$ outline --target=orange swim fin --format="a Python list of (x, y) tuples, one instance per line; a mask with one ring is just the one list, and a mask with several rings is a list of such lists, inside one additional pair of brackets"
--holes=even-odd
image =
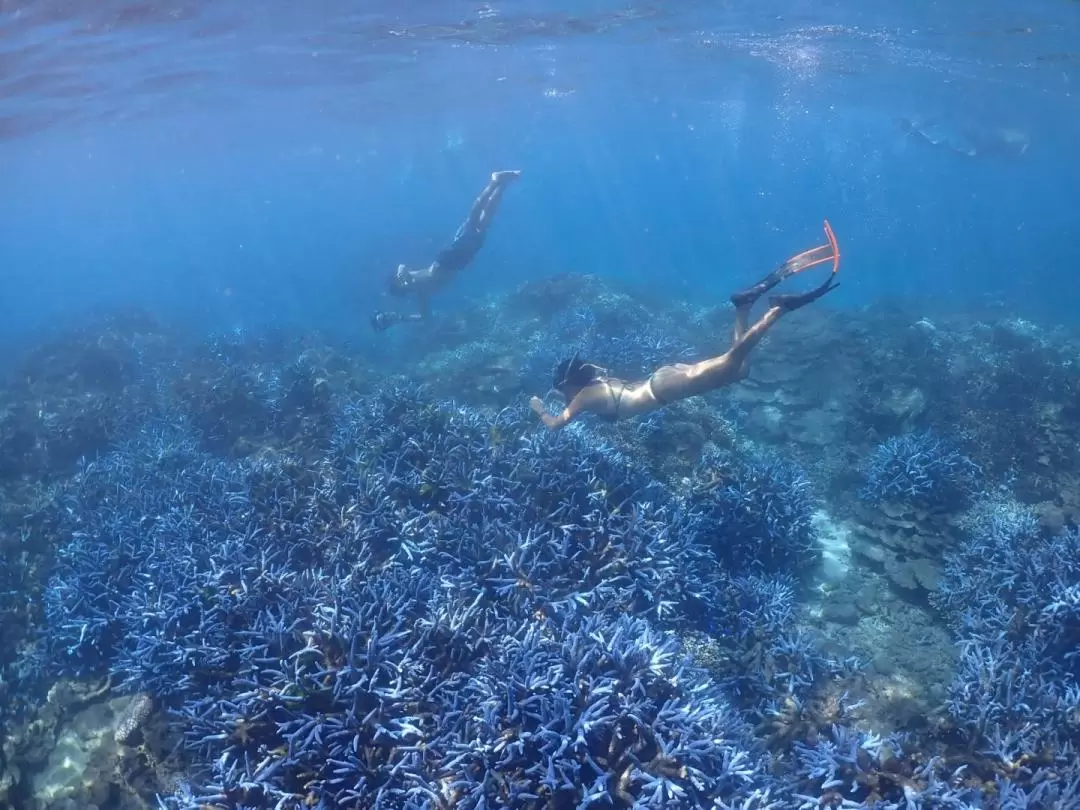
[(792, 275), (830, 261), (833, 261), (833, 273), (837, 272), (839, 263), (840, 254), (837, 240), (829, 222), (825, 219), (824, 227), (827, 243), (795, 255), (788, 259), (784, 264), (785, 276)]
[(834, 274), (838, 272), (841, 254), (835, 234), (827, 218), (824, 222), (824, 230), (833, 254), (833, 266), (832, 273)]

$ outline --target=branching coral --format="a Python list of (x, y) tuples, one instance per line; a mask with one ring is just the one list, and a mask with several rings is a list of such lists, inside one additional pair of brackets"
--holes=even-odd
[(710, 609), (704, 614), (704, 621), (724, 656), (723, 660), (711, 662), (713, 673), (737, 696), (739, 705), (756, 718), (777, 715), (776, 706), (806, 695), (822, 676), (842, 670), (843, 664), (823, 657), (810, 639), (794, 629), (795, 605), (795, 582), (792, 578), (768, 576), (730, 577), (718, 576), (712, 584)]
[(981, 484), (981, 471), (978, 466), (947, 441), (928, 432), (891, 437), (878, 446), (867, 461), (864, 469), (865, 481), (860, 493), (863, 498), (872, 501), (892, 501), (937, 508), (961, 508), (970, 496), (977, 492)]
[(612, 623), (595, 617), (576, 629), (564, 627), (551, 634), (539, 626), (525, 627), (510, 638), (501, 655), (486, 662), (466, 690), (475, 707), (451, 756), (453, 764), (444, 783), (449, 802), (472, 808), (493, 805), (535, 807), (549, 805), (600, 806), (695, 807), (706, 801), (744, 796), (762, 771), (763, 759), (751, 748), (744, 725), (704, 674), (680, 662), (676, 641), (652, 631), (639, 620), (620, 619)]
[[(849, 727), (846, 680), (857, 663), (830, 660), (796, 627), (798, 580), (819, 561), (809, 480), (798, 466), (775, 456), (711, 452), (677, 492), (597, 436), (670, 449), (671, 423), (694, 409), (676, 409), (608, 431), (581, 424), (552, 435), (510, 413), (462, 408), (412, 384), (378, 383), (363, 397), (327, 383), (329, 361), (298, 342), (236, 335), (156, 364), (138, 350), (115, 359), (87, 352), (79, 372), (96, 381), (110, 415), (103, 433), (63, 454), (93, 450), (33, 519), (34, 530), (64, 538), (52, 561), (41, 653), (24, 659), (26, 676), (102, 675), (168, 713), (181, 739), (189, 783), (158, 802), (166, 808), (545, 808), (705, 807), (747, 810), (846, 806), (1015, 808), (1076, 802), (1080, 610), (1077, 532), (1044, 538), (1028, 510), (998, 504), (973, 510), (936, 600), (963, 638), (959, 672), (948, 703), (971, 765), (918, 758), (895, 743)], [(953, 446), (922, 433), (887, 441), (872, 458), (868, 496), (953, 507), (981, 486), (976, 468)], [(569, 343), (628, 378), (687, 355), (673, 331), (629, 330), (618, 312), (581, 311), (534, 343), (530, 361), (542, 386)], [(708, 630), (708, 675), (691, 662), (671, 630)], [(40, 450), (37, 440), (59, 425), (45, 408), (44, 432), (14, 430), (10, 447)], [(130, 414), (117, 411), (118, 393), (137, 396)], [(137, 422), (146, 426), (129, 441), (117, 443)]]
[(187, 359), (182, 370), (169, 384), (175, 399), (174, 408), (197, 428), (201, 443), (213, 451), (228, 455), (247, 456), (266, 443), (305, 450), (319, 445), (333, 428), (336, 414), (335, 397), (330, 384), (332, 357), (319, 357), (307, 347), (302, 339), (291, 339), (286, 336), (251, 338), (240, 332), (217, 337)]
[(1052, 536), (1042, 533), (1032, 510), (999, 495), (979, 502), (965, 516), (963, 541), (949, 556), (936, 602), (960, 635), (961, 655), (947, 707), (972, 749), (991, 762), (996, 775), (1030, 787), (1047, 779), (1047, 773), (1075, 763), (1074, 747), (1080, 743), (1080, 675), (1077, 652), (1080, 647), (1080, 532), (1074, 529)]
[(965, 766), (943, 773), (943, 764), (937, 757), (918, 765), (905, 755), (901, 740), (896, 736), (884, 741), (877, 735), (842, 726), (833, 726), (828, 736), (822, 736), (808, 744), (796, 743), (795, 748), (800, 765), (799, 776), (806, 788), (812, 787), (813, 791), (796, 793), (800, 810), (816, 810), (820, 808), (850, 808), (871, 807), (877, 810), (906, 810), (915, 807), (952, 808), (963, 810), (981, 807), (981, 792), (965, 783)]
[[(79, 674), (111, 672), (127, 689), (149, 692), (170, 707), (184, 736), (195, 787), (164, 800), (168, 806), (345, 807), (361, 800), (380, 806), (507, 803), (536, 808), (555, 795), (580, 803), (698, 806), (762, 794), (764, 761), (716, 683), (683, 660), (674, 639), (649, 626), (706, 613), (744, 640), (743, 613), (768, 592), (722, 580), (713, 554), (675, 517), (679, 506), (661, 486), (616, 452), (580, 432), (520, 434), (475, 411), (429, 400), (419, 388), (389, 386), (348, 406), (321, 459), (305, 462), (284, 454), (225, 461), (208, 455), (185, 427), (148, 428), (113, 454), (86, 464), (57, 500), (70, 541), (58, 556), (48, 591), (48, 647), (54, 664)], [(763, 614), (775, 623), (786, 613), (780, 606)]]
[(690, 529), (734, 575), (756, 572), (779, 573), (802, 577), (808, 574), (820, 560), (821, 554), (812, 520), (814, 503), (810, 482), (797, 464), (773, 454), (738, 455), (713, 453), (704, 458), (685, 501)]

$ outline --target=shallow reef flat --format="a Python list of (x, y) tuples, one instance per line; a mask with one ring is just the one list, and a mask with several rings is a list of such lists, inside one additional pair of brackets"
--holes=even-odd
[(631, 380), (666, 362), (695, 360), (726, 349), (733, 313), (612, 286), (595, 277), (562, 275), (442, 316), (426, 331), (352, 340), (283, 331), (193, 336), (134, 312), (85, 323), (18, 354), (0, 389), (0, 716), (0, 808), (323, 808), (699, 808), (773, 810), (824, 808), (1068, 808), (1080, 806), (1080, 339), (1001, 311), (932, 314), (916, 302), (836, 312), (814, 307), (785, 319), (758, 350), (746, 382), (621, 423), (584, 420), (554, 434), (536, 424), (526, 400), (549, 390), (555, 364), (574, 351)]

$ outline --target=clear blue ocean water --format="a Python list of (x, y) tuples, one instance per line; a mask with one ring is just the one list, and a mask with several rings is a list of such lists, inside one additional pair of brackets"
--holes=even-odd
[(218, 328), (278, 321), (348, 333), (392, 266), (425, 261), (448, 240), (491, 169), (517, 166), (527, 175), (482, 254), (449, 298), (495, 292), (556, 272), (589, 272), (655, 286), (672, 295), (718, 296), (818, 235), (822, 218), (830, 217), (845, 247), (844, 284), (831, 303), (846, 307), (895, 296), (918, 296), (961, 311), (976, 296), (1000, 297), (1015, 309), (1071, 320), (1075, 310), (1074, 238), (1080, 229), (1080, 117), (1078, 107), (1080, 5), (1060, 0), (1006, 2), (508, 2), (312, 3), (82, 2), (4, 0), (0, 7), (0, 246), (6, 333), (23, 333), (118, 303), (146, 306), (167, 318)]
[[(1080, 802), (1080, 330), (1076, 243), (1080, 233), (1080, 1), (553, 0), (0, 0), (0, 810), (907, 810), (1078, 810)], [(420, 276), (457, 234), (481, 250), (435, 297), (430, 320), (391, 287)], [(822, 243), (823, 220), (843, 251), (836, 294), (821, 268), (779, 288), (783, 259)], [(517, 170), (489, 232), (458, 226), (494, 170)], [(372, 316), (393, 308), (408, 324)]]

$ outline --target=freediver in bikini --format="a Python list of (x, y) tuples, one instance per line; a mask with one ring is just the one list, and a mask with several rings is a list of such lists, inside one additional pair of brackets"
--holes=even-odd
[[(733, 343), (724, 354), (692, 364), (674, 364), (660, 367), (644, 381), (629, 382), (610, 376), (606, 369), (575, 356), (561, 363), (556, 371), (554, 387), (568, 403), (560, 414), (550, 414), (539, 397), (531, 397), (530, 406), (550, 430), (560, 429), (582, 414), (590, 412), (611, 421), (638, 416), (656, 410), (674, 402), (720, 388), (745, 379), (749, 372), (749, 355), (772, 326), (785, 314), (811, 303), (838, 286), (835, 280), (839, 268), (840, 252), (833, 230), (826, 219), (824, 226), (827, 243), (795, 255), (754, 285), (730, 297), (736, 311)], [(748, 325), (751, 307), (767, 292), (789, 277), (826, 262), (832, 262), (831, 272), (822, 284), (804, 293), (773, 295), (769, 301), (769, 307), (756, 323)]]
[(430, 317), (430, 296), (450, 282), (462, 270), (469, 265), (482, 246), (504, 192), (509, 183), (520, 176), (521, 171), (495, 171), (485, 188), (475, 200), (468, 216), (459, 228), (450, 246), (440, 252), (432, 263), (422, 269), (409, 269), (401, 263), (388, 279), (388, 292), (395, 297), (415, 296), (419, 312), (408, 314), (391, 311), (376, 312), (370, 320), (375, 331), (384, 331), (400, 323), (424, 321)]

